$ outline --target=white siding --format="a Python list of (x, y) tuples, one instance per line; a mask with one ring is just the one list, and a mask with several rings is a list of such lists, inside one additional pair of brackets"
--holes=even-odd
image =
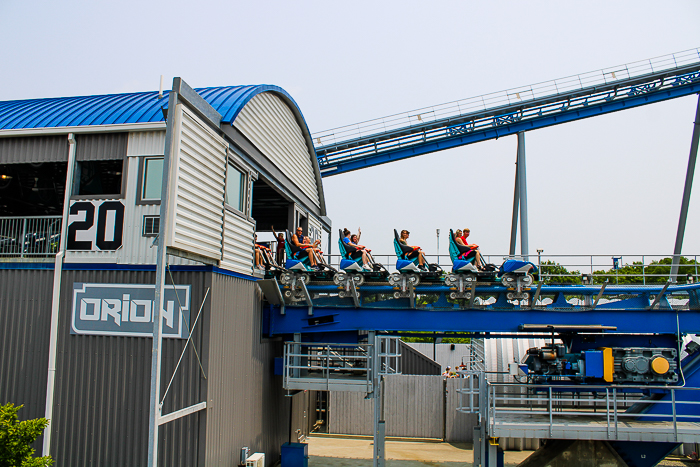
[(241, 111), (234, 122), (234, 126), (240, 131), (291, 180), (296, 183), (305, 194), (313, 201), (316, 206), (320, 206), (319, 194), (310, 152), (298, 123), (296, 121), (292, 112), (280, 98), (270, 93), (260, 93), (248, 102)]
[(224, 204), (224, 187), (227, 144), (223, 139), (210, 130), (195, 116), (186, 110), (182, 105), (177, 105), (174, 135), (180, 135), (175, 153), (176, 159), (172, 165), (171, 196), (170, 205), (172, 209), (170, 236), (168, 245), (179, 249), (215, 259), (220, 260), (222, 252), (222, 232)]
[(158, 155), (164, 155), (165, 135), (165, 130), (162, 131), (130, 132), (128, 137), (127, 156)]
[(221, 262), (221, 266), (227, 269), (246, 274), (252, 274), (253, 264), (253, 246), (254, 224), (240, 217), (233, 213), (226, 211), (225, 215), (224, 230), (224, 247), (223, 258)]
[(310, 215), (309, 214), (308, 220), (309, 232), (309, 236), (314, 240), (318, 239), (322, 240), (322, 233), (323, 229), (319, 220)]

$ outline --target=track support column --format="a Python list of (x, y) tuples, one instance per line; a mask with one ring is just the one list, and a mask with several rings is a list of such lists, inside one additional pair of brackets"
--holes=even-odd
[(515, 253), (517, 231), (518, 217), (520, 217), (521, 248), (521, 254), (524, 260), (528, 260), (529, 250), (528, 224), (527, 205), (526, 161), (525, 156), (525, 143), (524, 132), (518, 132), (517, 137), (518, 144), (517, 148), (516, 171), (514, 187), (514, 195), (512, 219), (510, 243), (509, 255), (514, 257)]
[(382, 415), (382, 379), (380, 375), (380, 355), (379, 341), (375, 331), (370, 331), (368, 335), (368, 342), (372, 344), (371, 358), (372, 360), (372, 384), (373, 391), (368, 397), (374, 398), (373, 449), (373, 467), (385, 467), (385, 456), (384, 452), (385, 440), (385, 422)]
[(526, 164), (525, 153), (525, 143), (524, 132), (518, 132), (518, 164), (517, 164), (519, 193), (520, 215), (521, 256), (523, 256), (523, 260), (527, 261), (529, 253), (528, 219), (527, 200)]
[(684, 189), (677, 233), (674, 249), (674, 253), (670, 275), (670, 280), (676, 282), (685, 230), (688, 210), (691, 193), (694, 174), (700, 137), (700, 96), (699, 94), (692, 136), (690, 152)]

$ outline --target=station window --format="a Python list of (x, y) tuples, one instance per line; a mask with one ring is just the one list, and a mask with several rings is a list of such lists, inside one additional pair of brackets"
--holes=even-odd
[(121, 197), (122, 187), (122, 176), (124, 160), (87, 160), (78, 162), (76, 168), (77, 171), (76, 176), (77, 187), (74, 193), (79, 196), (96, 196), (98, 197), (111, 196)]
[(161, 196), (163, 165), (163, 157), (147, 157), (143, 159), (143, 166), (141, 184), (141, 199), (145, 201), (151, 201), (160, 200)]
[(231, 163), (229, 163), (227, 168), (226, 185), (225, 201), (228, 206), (242, 213), (246, 212), (245, 208), (246, 204), (246, 175)]

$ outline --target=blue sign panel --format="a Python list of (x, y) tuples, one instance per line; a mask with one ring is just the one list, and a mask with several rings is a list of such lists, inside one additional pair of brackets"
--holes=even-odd
[[(151, 284), (118, 284), (74, 283), (71, 326), (71, 334), (149, 337), (153, 335), (153, 318), (155, 286)], [(163, 321), (163, 337), (188, 338), (188, 324), (190, 320), (190, 285), (165, 286)]]

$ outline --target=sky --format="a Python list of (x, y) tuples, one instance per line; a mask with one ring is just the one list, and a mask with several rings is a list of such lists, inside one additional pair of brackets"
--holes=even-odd
[[(194, 87), (248, 84), (274, 84), (286, 89), (296, 100), (312, 133), (396, 113), (700, 47), (700, 1), (679, 1), (662, 8), (657, 2), (453, 1), (256, 2), (228, 1), (34, 1), (0, 0), (0, 100), (22, 99), (157, 90), (162, 74), (168, 87), (176, 75)], [(692, 96), (525, 133), (526, 147), (530, 254), (541, 248), (546, 255), (601, 255), (602, 265), (610, 262), (610, 256), (671, 255), (674, 246), (697, 100)], [(471, 237), (485, 255), (506, 255), (509, 245), (517, 137), (509, 136), (323, 179), (328, 215), (333, 221), (333, 251), (337, 252), (337, 228), (362, 229), (362, 243), (382, 254), (393, 254), (392, 229), (410, 229), (410, 242), (431, 254), (437, 253), (436, 229), (441, 229), (440, 254), (447, 254), (447, 230), (470, 227)], [(683, 247), (684, 255), (700, 255), (700, 180), (695, 180)]]

